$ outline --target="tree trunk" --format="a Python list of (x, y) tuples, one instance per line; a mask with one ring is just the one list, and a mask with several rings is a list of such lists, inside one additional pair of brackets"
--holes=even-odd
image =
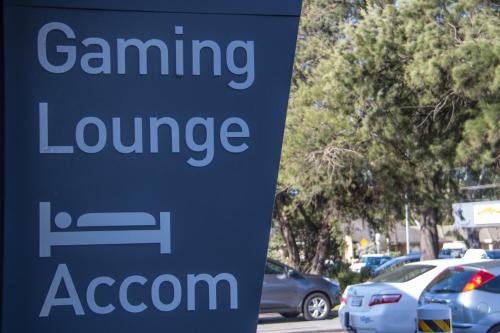
[(298, 247), (296, 241), (295, 236), (291, 227), (289, 219), (284, 210), (283, 203), (283, 199), (281, 194), (277, 194), (275, 201), (275, 204), (278, 217), (279, 224), (281, 232), (286, 244), (290, 263), (295, 269), (299, 269), (300, 265), (300, 256)]
[(439, 248), (439, 243), (437, 227), (438, 217), (438, 212), (437, 208), (433, 207), (434, 208), (428, 208), (423, 214), (421, 220), (421, 237), (420, 241), (421, 255), (421, 260), (432, 260), (438, 258)]
[(297, 208), (303, 217), (304, 219), (305, 225), (309, 233), (315, 234), (319, 232), (319, 228), (318, 227), (311, 219), (311, 218), (304, 208), (302, 204), (299, 204)]
[(310, 214), (306, 210), (300, 202), (297, 206), (298, 211), (302, 216), (304, 220), (305, 234), (302, 239), (304, 243), (302, 247), (302, 254), (303, 256), (301, 264), (301, 269), (304, 271), (309, 271), (311, 268), (311, 264), (316, 253), (316, 243), (320, 229), (313, 221)]
[(316, 252), (311, 264), (310, 273), (315, 274), (321, 274), (324, 270), (325, 264), (325, 260), (330, 246), (331, 240), (331, 228), (330, 224), (326, 218), (321, 227), (318, 237), (318, 242), (316, 248)]
[(479, 248), (481, 248), (480, 240), (479, 235), (479, 229), (472, 228), (468, 228), (467, 230), (466, 228), (467, 236), (467, 246), (472, 249)]

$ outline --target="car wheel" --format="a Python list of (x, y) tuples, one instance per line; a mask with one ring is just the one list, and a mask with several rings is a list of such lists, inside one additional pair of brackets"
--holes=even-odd
[(500, 333), (500, 325), (497, 325), (493, 327), (487, 332), (490, 333)]
[(330, 303), (328, 299), (324, 294), (319, 293), (315, 293), (308, 296), (305, 300), (303, 306), (303, 313), (306, 320), (322, 320), (326, 318), (329, 314), (331, 308)]
[(291, 312), (289, 313), (280, 313), (280, 315), (286, 318), (295, 318), (301, 313), (295, 312)]

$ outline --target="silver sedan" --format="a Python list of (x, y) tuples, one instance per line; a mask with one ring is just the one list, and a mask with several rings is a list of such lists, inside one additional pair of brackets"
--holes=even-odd
[(452, 311), (453, 332), (458, 333), (500, 333), (500, 260), (486, 260), (479, 263), (453, 267), (446, 270), (435, 279), (426, 289), (423, 293), (420, 299), (420, 304), (438, 303), (448, 305)]

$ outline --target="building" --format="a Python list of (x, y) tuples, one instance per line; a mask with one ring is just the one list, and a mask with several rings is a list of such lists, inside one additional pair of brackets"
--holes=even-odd
[[(406, 229), (404, 223), (399, 223), (395, 225), (388, 231), (384, 233), (378, 233), (369, 227), (369, 223), (361, 219), (357, 219), (343, 229), (345, 233), (344, 240), (344, 261), (351, 262), (361, 254), (370, 253), (375, 253), (406, 254)], [(438, 231), (440, 250), (444, 243), (448, 243), (456, 241), (467, 241), (468, 237), (466, 230), (458, 228), (453, 225), (438, 225)], [(500, 248), (500, 228), (481, 228), (479, 231), (479, 237), (480, 247), (484, 249), (491, 249)], [(409, 229), (410, 248), (410, 252), (416, 252), (420, 250), (420, 230), (418, 225), (411, 225)]]

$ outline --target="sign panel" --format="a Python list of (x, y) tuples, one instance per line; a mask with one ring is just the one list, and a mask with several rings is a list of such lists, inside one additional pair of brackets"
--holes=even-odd
[(453, 205), (453, 212), (455, 220), (455, 224), (459, 227), (465, 228), (484, 227), (500, 227), (500, 201), (485, 201), (482, 202), (458, 203)]
[(2, 333), (188, 332), (255, 333), (293, 59), (300, 9), (299, 0), (215, 1), (73, 1), (13, 0), (4, 5), (5, 102), (4, 107), (4, 245), (2, 301)]

